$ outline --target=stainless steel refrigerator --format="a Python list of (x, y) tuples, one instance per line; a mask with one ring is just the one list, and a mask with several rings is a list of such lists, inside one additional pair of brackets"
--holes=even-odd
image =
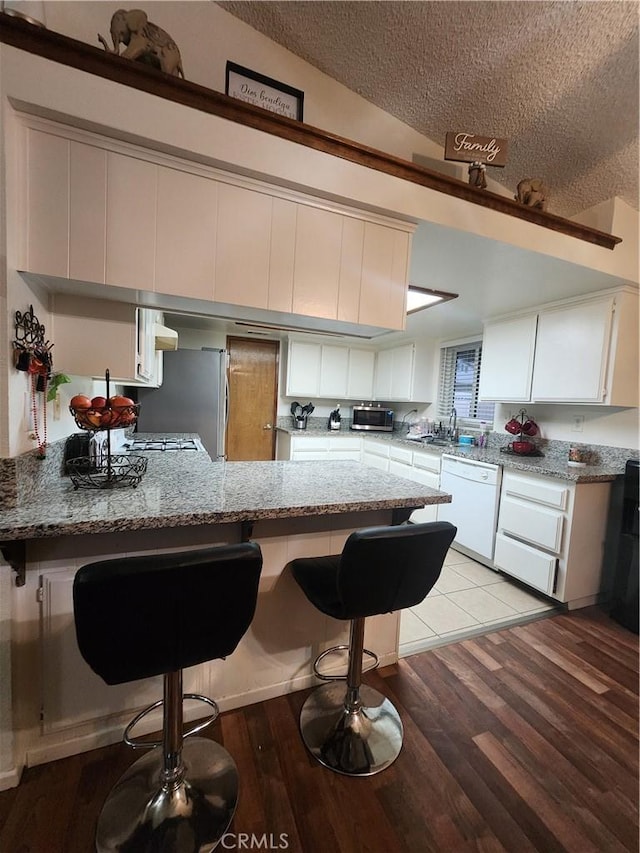
[(178, 350), (165, 352), (163, 358), (163, 383), (158, 389), (139, 388), (137, 396), (140, 407), (137, 425), (138, 432), (188, 433), (198, 433), (205, 448), (213, 460), (225, 458), (225, 429), (228, 412), (227, 357), (226, 350), (204, 348), (200, 350)]

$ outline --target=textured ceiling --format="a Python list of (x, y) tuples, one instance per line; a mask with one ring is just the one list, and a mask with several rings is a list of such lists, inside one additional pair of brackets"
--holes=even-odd
[(511, 191), (522, 177), (541, 177), (551, 189), (550, 211), (566, 218), (615, 195), (638, 209), (638, 2), (595, 0), (591, 2), (506, 0), (376, 2), (341, 0), (278, 1), (219, 2), (219, 6), (440, 145), (444, 145), (446, 131), (461, 130), (509, 139), (508, 164), (504, 170), (490, 170), (492, 176)]

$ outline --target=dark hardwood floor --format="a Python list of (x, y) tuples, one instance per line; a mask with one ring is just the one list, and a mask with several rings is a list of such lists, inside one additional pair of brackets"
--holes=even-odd
[[(297, 716), (308, 690), (222, 714), (210, 735), (223, 742), (236, 760), (241, 780), (240, 803), (223, 849), (287, 849), (293, 853), (463, 851), (567, 851), (601, 853), (638, 850), (638, 638), (615, 623), (595, 607), (556, 616), (421, 653), (365, 677), (368, 682), (385, 692), (399, 708), (405, 727), (404, 747), (398, 760), (385, 772), (370, 778), (352, 779), (335, 774), (310, 760), (298, 735)], [(25, 770), (20, 787), (0, 794), (0, 853), (91, 853), (95, 824), (103, 799), (120, 774), (137, 756), (122, 744)]]

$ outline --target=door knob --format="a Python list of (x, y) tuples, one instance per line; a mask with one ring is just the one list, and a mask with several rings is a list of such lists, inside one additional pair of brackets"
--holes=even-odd
[(263, 430), (272, 430), (273, 428), (272, 424), (271, 423), (267, 423), (267, 424), (263, 426)]

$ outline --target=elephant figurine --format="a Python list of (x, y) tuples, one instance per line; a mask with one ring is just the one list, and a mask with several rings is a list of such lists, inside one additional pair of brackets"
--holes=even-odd
[[(170, 75), (184, 77), (181, 57), (178, 47), (168, 33), (153, 23), (149, 22), (147, 15), (143, 10), (135, 9), (128, 11), (121, 9), (114, 13), (111, 19), (110, 31), (114, 47), (111, 49), (102, 35), (98, 34), (98, 38), (107, 52), (114, 53), (126, 58), (143, 62), (151, 65)], [(120, 44), (125, 44), (125, 50), (120, 54)]]
[(517, 188), (517, 193), (514, 197), (518, 202), (532, 208), (539, 209), (544, 211), (547, 209), (548, 197), (548, 190), (541, 179), (537, 179), (525, 178), (518, 183)]

